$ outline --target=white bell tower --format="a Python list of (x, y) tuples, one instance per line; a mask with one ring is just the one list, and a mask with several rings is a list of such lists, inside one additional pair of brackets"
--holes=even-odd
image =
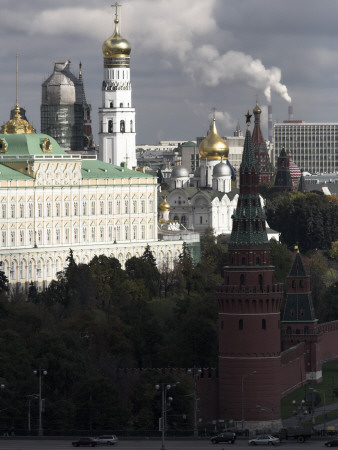
[(125, 163), (128, 168), (133, 168), (137, 166), (136, 155), (135, 110), (132, 106), (132, 92), (130, 78), (130, 57), (131, 47), (128, 41), (121, 37), (118, 28), (118, 10), (119, 4), (115, 2), (115, 20), (114, 18), (115, 27), (113, 35), (103, 43), (102, 50), (104, 57), (104, 79), (102, 85), (102, 105), (99, 109), (99, 159), (105, 162), (117, 165)]

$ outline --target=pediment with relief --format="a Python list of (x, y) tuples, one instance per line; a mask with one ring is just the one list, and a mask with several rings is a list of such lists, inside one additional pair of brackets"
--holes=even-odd
[(36, 185), (42, 186), (44, 185), (48, 186), (59, 185), (76, 185), (80, 184), (82, 179), (80, 165), (78, 164), (67, 164), (53, 163), (48, 165), (44, 164), (41, 164), (38, 169), (35, 175)]

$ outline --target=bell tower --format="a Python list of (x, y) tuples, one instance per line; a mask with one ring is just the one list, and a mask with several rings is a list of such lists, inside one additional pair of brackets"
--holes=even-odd
[(99, 109), (99, 159), (105, 162), (117, 165), (125, 163), (128, 168), (132, 168), (136, 167), (136, 153), (135, 110), (132, 106), (132, 93), (130, 77), (130, 57), (131, 47), (128, 41), (121, 37), (118, 26), (119, 22), (118, 17), (118, 11), (119, 3), (113, 5), (115, 8), (115, 27), (113, 35), (103, 43), (102, 50), (104, 57), (104, 79), (102, 83), (102, 105)]
[(224, 283), (217, 288), (217, 294), (219, 318), (219, 419), (237, 421), (237, 427), (243, 429), (256, 427), (269, 423), (270, 427), (280, 428), (280, 374), (281, 364), (280, 353), (281, 349), (280, 338), (280, 312), (283, 296), (283, 285), (274, 281), (274, 268), (271, 264), (270, 248), (266, 230), (265, 214), (258, 191), (259, 177), (255, 155), (251, 139), (250, 126), (251, 115), (247, 112), (247, 126), (240, 172), (240, 192), (237, 207), (233, 216), (233, 226), (229, 244), (229, 265), (225, 267)]

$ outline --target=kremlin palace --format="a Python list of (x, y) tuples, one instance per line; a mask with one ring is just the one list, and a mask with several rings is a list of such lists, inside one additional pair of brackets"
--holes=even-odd
[[(116, 9), (114, 34), (102, 45), (104, 60), (104, 80), (102, 84), (102, 108), (98, 111), (101, 125), (99, 136), (100, 146), (98, 159), (96, 153), (79, 148), (78, 127), (73, 122), (81, 118), (83, 130), (87, 126), (87, 146), (90, 141), (89, 117), (90, 109), (86, 102), (82, 82), (82, 74), (78, 81), (69, 72), (69, 61), (56, 62), (54, 73), (42, 86), (41, 133), (36, 133), (32, 125), (27, 121), (18, 104), (18, 98), (10, 120), (0, 128), (0, 212), (1, 220), (0, 243), (0, 259), (2, 267), (12, 286), (26, 290), (32, 281), (41, 289), (45, 288), (67, 264), (66, 260), (71, 248), (76, 263), (88, 263), (96, 255), (104, 255), (117, 258), (123, 268), (126, 261), (133, 256), (140, 257), (148, 244), (160, 268), (165, 264), (171, 267), (182, 250), (183, 239), (180, 232), (166, 240), (164, 233), (158, 235), (158, 177), (136, 170), (135, 131), (135, 110), (132, 105), (129, 62), (131, 48), (129, 43), (120, 36)], [(77, 129), (76, 139), (71, 139), (70, 128)], [(77, 112), (82, 103), (85, 117)]]

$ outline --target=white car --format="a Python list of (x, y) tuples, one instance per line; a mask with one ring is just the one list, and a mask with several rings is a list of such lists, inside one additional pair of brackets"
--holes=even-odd
[(259, 436), (248, 441), (250, 442), (247, 442), (251, 445), (275, 445), (280, 443), (280, 439), (276, 437), (269, 435), (262, 435), (260, 436)]
[(95, 439), (98, 446), (99, 445), (113, 445), (118, 443), (118, 439), (116, 435), (103, 435), (101, 436), (100, 436)]

